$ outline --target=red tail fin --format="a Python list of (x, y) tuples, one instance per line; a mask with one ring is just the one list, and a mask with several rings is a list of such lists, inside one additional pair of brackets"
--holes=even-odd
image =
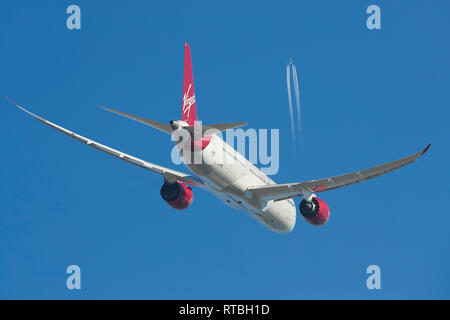
[(182, 120), (187, 122), (190, 125), (194, 125), (197, 120), (195, 97), (194, 87), (193, 74), (192, 67), (191, 54), (189, 45), (185, 41), (184, 69), (183, 94)]

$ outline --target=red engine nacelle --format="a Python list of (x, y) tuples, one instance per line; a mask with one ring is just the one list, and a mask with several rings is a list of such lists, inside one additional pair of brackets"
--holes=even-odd
[(172, 207), (176, 209), (186, 209), (192, 204), (193, 200), (193, 195), (192, 188), (184, 183), (180, 182), (173, 183), (169, 183), (165, 182), (162, 186), (160, 192), (162, 198)]
[(299, 206), (300, 213), (304, 218), (307, 222), (313, 225), (318, 226), (325, 224), (329, 220), (330, 216), (330, 210), (328, 206), (322, 199), (315, 197), (314, 196), (310, 202), (304, 199), (301, 202)]

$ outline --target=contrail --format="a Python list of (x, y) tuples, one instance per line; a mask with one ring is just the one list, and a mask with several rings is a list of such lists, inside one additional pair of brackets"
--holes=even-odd
[[(299, 135), (301, 140), (301, 116), (300, 93), (298, 77), (295, 64), (293, 62), (291, 58), (286, 68), (286, 73), (287, 87), (289, 107), (290, 117), (291, 132), (293, 145), (295, 145), (297, 140), (296, 136)], [(292, 78), (294, 94), (295, 98), (296, 110), (295, 109), (296, 115), (296, 122), (294, 119), (294, 111), (292, 98), (291, 77), (292, 73)], [(297, 131), (295, 130), (297, 126)], [(297, 124), (294, 123), (297, 122)]]
[(287, 89), (288, 95), (289, 109), (290, 115), (291, 133), (292, 137), (294, 144), (295, 142), (295, 129), (294, 118), (292, 100), (291, 90), (290, 79), (290, 64), (288, 64), (286, 69)]
[(293, 64), (292, 63), (293, 78), (294, 90), (296, 102), (297, 122), (299, 132), (301, 132), (301, 115), (300, 96), (300, 92), (299, 87), (298, 78), (295, 65)]

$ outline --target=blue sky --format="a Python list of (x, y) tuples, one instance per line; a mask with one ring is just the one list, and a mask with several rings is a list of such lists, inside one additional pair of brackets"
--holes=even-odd
[[(449, 1), (349, 1), (217, 2), (195, 1), (152, 4), (148, 1), (5, 1), (0, 5), (1, 64), (0, 83), (0, 136), (0, 298), (121, 299), (410, 299), (450, 298), (450, 283), (449, 184), (449, 41)], [(321, 228), (310, 226), (298, 215), (296, 228), (289, 236), (272, 233), (244, 213), (229, 209), (204, 190), (194, 189), (194, 205), (186, 211), (175, 211), (160, 199), (161, 177), (98, 152), (47, 127), (11, 106), (3, 97), (8, 96), (39, 115), (83, 135), (155, 163), (187, 171), (170, 163), (171, 144), (169, 136), (97, 108), (101, 104), (160, 121), (180, 118), (184, 40), (191, 44), (198, 115), (205, 123), (243, 121), (253, 128), (280, 128), (280, 172), (273, 178), (280, 183), (322, 178), (364, 168), (406, 156), (434, 142), (428, 154), (414, 164), (383, 177), (320, 195), (331, 206), (331, 220)], [(297, 157), (292, 153), (285, 70), (290, 57), (295, 61), (300, 80), (303, 129)], [(367, 30), (365, 9), (372, 3), (381, 6), (382, 30)], [(82, 290), (66, 290), (66, 266), (73, 264), (81, 266)], [(66, 7), (73, 3), (81, 7), (82, 30), (66, 29)], [(381, 290), (367, 290), (365, 269), (373, 263), (381, 267)]]

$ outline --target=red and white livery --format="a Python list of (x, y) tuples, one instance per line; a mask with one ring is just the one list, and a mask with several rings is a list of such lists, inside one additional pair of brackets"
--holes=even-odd
[[(161, 197), (174, 209), (186, 209), (192, 204), (193, 198), (192, 187), (201, 187), (210, 191), (228, 206), (245, 211), (272, 230), (283, 233), (292, 232), (296, 222), (296, 209), (293, 198), (302, 197), (299, 207), (300, 214), (308, 223), (318, 226), (327, 222), (330, 217), (330, 210), (325, 201), (317, 197), (317, 193), (332, 190), (367, 180), (397, 169), (413, 162), (427, 151), (430, 146), (419, 152), (401, 159), (368, 169), (324, 179), (282, 184), (277, 184), (216, 134), (206, 134), (210, 129), (221, 131), (243, 126), (246, 122), (240, 122), (210, 125), (200, 125), (197, 118), (196, 102), (190, 46), (185, 44), (182, 114), (181, 120), (173, 120), (168, 123), (159, 122), (104, 107), (104, 109), (145, 124), (171, 135), (177, 130), (187, 130), (192, 138), (190, 152), (183, 152), (182, 157), (186, 165), (193, 174), (188, 174), (148, 162), (107, 146), (68, 130), (34, 114), (14, 103), (19, 108), (45, 124), (71, 137), (99, 150), (135, 165), (164, 176), (164, 182), (160, 190)], [(200, 163), (192, 161), (193, 153), (202, 159)]]

